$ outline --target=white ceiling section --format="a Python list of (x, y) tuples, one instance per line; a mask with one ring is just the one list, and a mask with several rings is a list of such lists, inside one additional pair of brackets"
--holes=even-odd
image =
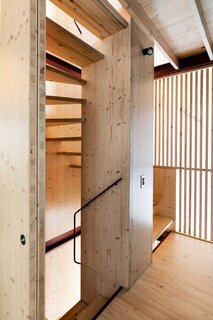
[(158, 48), (157, 46), (154, 46), (154, 65), (155, 67), (161, 65), (169, 63), (168, 59), (166, 59), (164, 55), (162, 53)]

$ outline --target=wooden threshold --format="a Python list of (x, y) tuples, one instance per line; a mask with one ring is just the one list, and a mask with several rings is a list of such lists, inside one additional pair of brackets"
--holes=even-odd
[(52, 2), (67, 14), (69, 15), (87, 29), (101, 39), (104, 39), (114, 34), (115, 33), (124, 29), (128, 26), (128, 23), (118, 12), (107, 0), (71, 0), (50, 0)]
[(46, 138), (46, 141), (54, 141), (58, 142), (56, 141), (60, 142), (73, 141), (81, 141), (82, 139), (82, 137), (55, 137), (53, 138)]
[(77, 124), (81, 124), (81, 123), (85, 122), (85, 120), (81, 118), (59, 118), (61, 119), (56, 118), (52, 119), (54, 118), (50, 119), (46, 119), (46, 127), (60, 126), (65, 125)]
[(63, 59), (75, 64), (76, 65), (82, 67), (86, 66), (104, 59), (104, 55), (71, 33), (50, 19), (48, 17), (46, 20), (46, 29), (47, 33), (46, 42), (47, 51), (56, 55)]
[(82, 104), (86, 103), (86, 101), (85, 99), (73, 98), (66, 97), (52, 96), (48, 96), (47, 94), (46, 99), (46, 105), (61, 105), (78, 104)]
[(49, 81), (61, 83), (71, 84), (76, 85), (82, 85), (82, 86), (86, 84), (86, 81), (69, 73), (52, 66), (48, 65), (46, 65), (46, 80)]
[(154, 214), (156, 215), (153, 215), (153, 242), (159, 238), (170, 226), (171, 228), (172, 222), (173, 224), (173, 219), (165, 217), (158, 215)]

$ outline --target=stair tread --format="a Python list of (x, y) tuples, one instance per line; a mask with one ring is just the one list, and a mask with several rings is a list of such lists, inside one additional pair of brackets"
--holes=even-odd
[(89, 320), (93, 318), (96, 314), (104, 305), (107, 301), (107, 299), (99, 295), (79, 313), (76, 317), (76, 318), (69, 320), (75, 320), (73, 319), (80, 320)]
[(46, 27), (47, 32), (46, 43), (47, 51), (48, 51), (60, 57), (65, 60), (75, 64), (76, 66), (84, 67), (91, 64), (101, 60), (104, 58), (104, 55), (80, 39), (50, 19), (48, 17), (46, 20), (47, 29)]
[(55, 67), (48, 65), (46, 65), (46, 80), (55, 82), (71, 84), (78, 85), (85, 85), (86, 83), (86, 81), (67, 72), (61, 70)]
[(83, 154), (80, 152), (57, 152), (57, 155), (74, 156), (80, 156)]
[(57, 96), (53, 96), (47, 95), (46, 98), (46, 105), (55, 105), (60, 104), (58, 105), (67, 104), (82, 104), (86, 103), (86, 101), (85, 99), (75, 98), (65, 97)]
[(81, 118), (52, 118), (50, 119), (46, 119), (46, 127), (60, 126), (62, 125), (79, 124), (85, 122), (85, 120)]
[(81, 169), (81, 165), (76, 165), (72, 164), (68, 166), (71, 168), (74, 168)]
[(154, 215), (153, 218), (153, 242), (159, 238), (172, 224), (174, 219), (166, 217), (158, 215)]
[(82, 137), (55, 137), (51, 138), (46, 138), (46, 141), (81, 141), (82, 139)]
[(81, 312), (87, 305), (87, 304), (82, 301), (79, 301), (72, 309), (67, 312), (64, 316), (59, 319), (62, 320), (69, 320), (76, 319), (77, 314)]
[(66, 0), (51, 0), (52, 2), (67, 14), (77, 21), (91, 32), (101, 39), (103, 39), (117, 32), (122, 30), (128, 26), (127, 22), (114, 8), (107, 0), (72, 0), (74, 1)]

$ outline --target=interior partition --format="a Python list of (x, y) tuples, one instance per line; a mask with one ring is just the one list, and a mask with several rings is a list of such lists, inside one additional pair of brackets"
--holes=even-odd
[[(152, 243), (152, 205), (153, 199), (152, 188), (153, 184), (152, 167), (152, 129), (153, 63), (153, 57), (143, 56), (142, 49), (153, 44), (132, 21), (128, 28), (102, 41), (99, 47), (105, 56), (104, 60), (83, 69), (83, 78), (87, 81), (87, 85), (83, 89), (83, 97), (87, 101), (83, 108), (83, 117), (87, 118), (83, 126), (82, 135), (83, 139), (82, 144), (82, 203), (86, 202), (117, 179), (122, 178), (120, 182), (82, 212), (82, 299), (88, 303), (95, 298), (98, 294), (109, 298), (120, 285), (128, 289), (138, 278), (151, 261)], [(140, 188), (140, 178), (145, 174), (147, 183), (144, 188)]]

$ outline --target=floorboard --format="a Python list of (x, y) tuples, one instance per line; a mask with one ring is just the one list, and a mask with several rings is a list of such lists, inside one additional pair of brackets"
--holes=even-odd
[(179, 234), (171, 233), (156, 251), (153, 255), (153, 262), (141, 277), (129, 291), (122, 291), (112, 302), (98, 319), (101, 320), (116, 320), (120, 319), (137, 320), (169, 320), (173, 319), (182, 320), (196, 320), (213, 319), (213, 244), (187, 237)]

